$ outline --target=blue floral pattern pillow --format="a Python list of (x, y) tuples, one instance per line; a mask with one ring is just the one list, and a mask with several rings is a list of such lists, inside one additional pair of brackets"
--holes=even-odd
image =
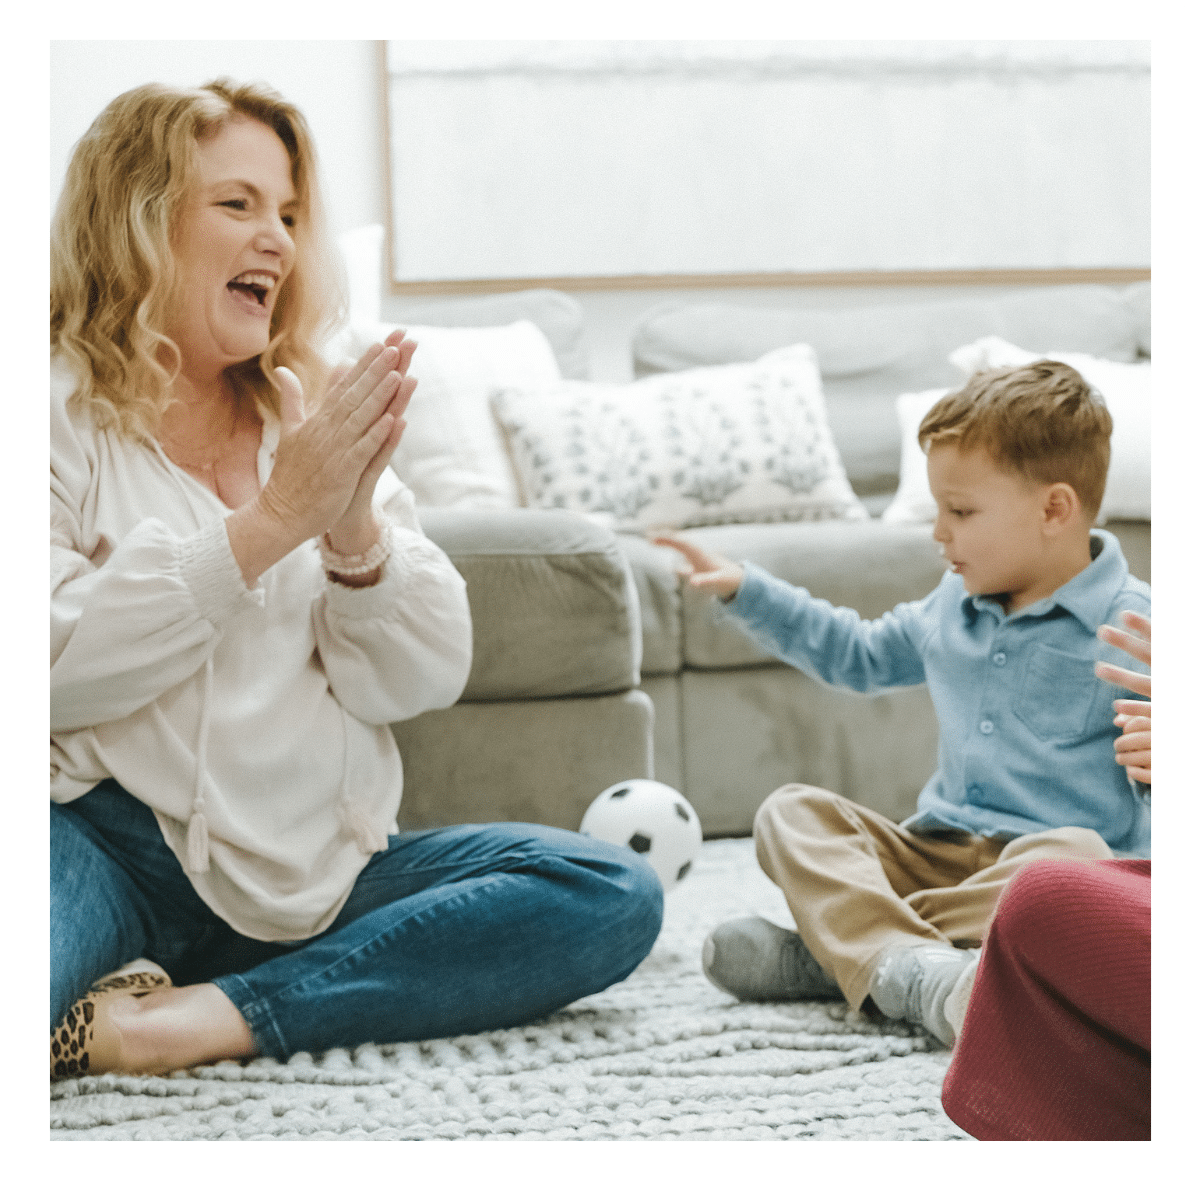
[(492, 395), (492, 410), (506, 437), (525, 505), (543, 508), (562, 508), (603, 518), (618, 530), (635, 531), (726, 523), (814, 519), (862, 519), (868, 514), (852, 490), (831, 435), (814, 351), (807, 345), (796, 345), (771, 352), (756, 362), (693, 369), (620, 384), (565, 381), (539, 388), (503, 388)]

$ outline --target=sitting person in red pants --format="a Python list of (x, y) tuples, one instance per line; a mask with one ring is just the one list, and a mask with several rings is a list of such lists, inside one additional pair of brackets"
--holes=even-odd
[[(957, 1125), (982, 1140), (1150, 1140), (1150, 862), (1142, 859), (1091, 862), (1036, 861), (1017, 872), (1002, 894), (983, 949), (943, 1092), (944, 1109)], [(1134, 780), (1151, 785), (1151, 701), (1119, 700), (1114, 703), (1123, 732), (1116, 741), (1116, 759)], [(1123, 619), (1137, 634), (1104, 627), (1099, 636), (1147, 664), (1152, 656), (1149, 619), (1129, 613)], [(1151, 694), (1151, 679), (1105, 663), (1096, 668), (1101, 677), (1146, 698)], [(957, 1006), (951, 999), (944, 1008), (951, 1014)]]

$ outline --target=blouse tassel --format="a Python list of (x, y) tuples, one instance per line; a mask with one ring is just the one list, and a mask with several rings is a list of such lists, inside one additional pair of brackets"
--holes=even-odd
[(190, 819), (187, 832), (187, 849), (189, 872), (197, 874), (207, 872), (209, 868), (209, 836), (207, 822), (202, 812), (197, 811), (193, 813)]
[(202, 694), (201, 716), (198, 733), (193, 809), (187, 832), (187, 851), (189, 872), (195, 874), (208, 872), (210, 865), (209, 831), (205, 814), (204, 782), (206, 777), (206, 761), (212, 697), (213, 673), (213, 660), (211, 652), (205, 664)]

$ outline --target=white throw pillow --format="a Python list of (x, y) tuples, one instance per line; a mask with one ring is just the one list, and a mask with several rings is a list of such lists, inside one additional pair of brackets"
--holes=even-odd
[[(418, 342), (409, 373), (419, 381), (405, 413), (407, 425), (390, 465), (413, 492), (418, 506), (453, 506), (482, 509), (519, 507), (520, 501), (503, 434), (490, 411), (489, 398), (495, 389), (512, 384), (542, 386), (560, 381), (560, 369), (546, 337), (533, 323), (523, 320), (507, 326), (462, 328), (405, 326), (407, 336)], [(357, 355), (398, 327), (382, 323), (372, 328), (360, 327), (354, 335), (352, 354)]]
[[(986, 368), (1023, 365), (1044, 357), (1073, 366), (1102, 396), (1112, 417), (1111, 458), (1107, 483), (1097, 522), (1102, 524), (1112, 519), (1151, 519), (1151, 363), (1126, 364), (1072, 352), (1034, 353), (992, 335), (955, 350), (948, 358), (966, 377)], [(897, 410), (903, 439), (899, 491), (881, 518), (891, 522), (929, 522), (935, 519), (935, 506), (926, 483), (926, 460), (915, 439), (919, 422), (942, 392), (938, 391), (898, 397)], [(931, 397), (921, 407), (923, 397)]]
[(940, 388), (900, 395), (896, 399), (896, 411), (902, 438), (899, 484), (897, 492), (881, 516), (883, 522), (900, 523), (933, 523), (936, 516), (936, 506), (930, 490), (927, 473), (926, 456), (919, 446), (917, 440), (918, 427), (928, 410), (951, 389)]
[(533, 506), (565, 509), (610, 518), (616, 530), (639, 531), (723, 523), (811, 519), (864, 519), (868, 514), (851, 489), (830, 432), (816, 359), (810, 346), (798, 345), (771, 352), (754, 363), (699, 368), (617, 384), (568, 381), (542, 387), (509, 387), (493, 396), (493, 409), (506, 434), (525, 503)]

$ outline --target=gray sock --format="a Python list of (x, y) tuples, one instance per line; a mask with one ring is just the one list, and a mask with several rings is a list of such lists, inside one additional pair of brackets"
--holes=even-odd
[(843, 1000), (843, 995), (837, 983), (821, 968), (795, 932), (781, 928), (760, 917), (747, 917), (726, 922), (714, 930), (704, 943), (702, 955), (703, 971), (712, 984), (743, 1001), (800, 1000)]
[(939, 943), (891, 947), (880, 958), (870, 982), (870, 997), (885, 1016), (923, 1026), (943, 1044), (951, 1048), (956, 1036), (944, 1012), (945, 1001), (965, 968), (976, 957), (974, 952)]

